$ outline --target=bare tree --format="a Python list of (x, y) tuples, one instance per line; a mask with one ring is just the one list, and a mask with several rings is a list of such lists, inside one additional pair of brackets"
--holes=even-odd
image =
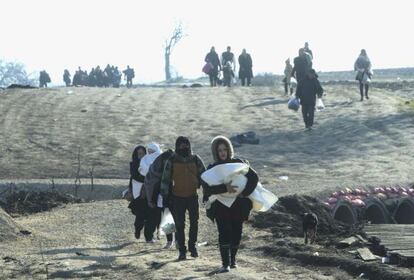
[(165, 66), (165, 73), (166, 81), (167, 81), (171, 80), (170, 63), (170, 59), (171, 53), (174, 47), (182, 38), (186, 36), (183, 29), (182, 23), (178, 23), (178, 24), (174, 29), (172, 34), (170, 38), (165, 40), (164, 50)]
[(8, 62), (1, 60), (0, 61), (0, 87), (6, 87), (12, 84), (31, 85), (33, 85), (32, 86), (36, 84), (36, 79), (26, 72), (24, 65), (20, 63)]

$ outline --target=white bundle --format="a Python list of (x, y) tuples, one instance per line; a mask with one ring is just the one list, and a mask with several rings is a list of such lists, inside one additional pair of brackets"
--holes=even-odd
[(152, 150), (154, 152), (150, 154), (147, 154), (141, 159), (140, 164), (139, 171), (144, 177), (147, 174), (151, 165), (155, 160), (162, 152), (161, 148), (160, 147), (157, 143), (150, 143), (148, 146), (148, 150)]
[[(238, 196), (244, 189), (246, 187), (247, 179), (245, 175), (249, 169), (249, 165), (242, 163), (230, 163), (218, 165), (204, 172), (201, 177), (208, 185), (213, 186), (230, 183), (233, 186), (237, 188), (235, 193), (224, 193), (210, 196), (207, 206), (212, 204), (216, 200), (220, 201), (224, 205), (230, 208)], [(253, 211), (264, 212), (270, 209), (277, 200), (277, 197), (272, 193), (264, 188), (259, 181), (255, 190), (249, 197), (253, 204)]]

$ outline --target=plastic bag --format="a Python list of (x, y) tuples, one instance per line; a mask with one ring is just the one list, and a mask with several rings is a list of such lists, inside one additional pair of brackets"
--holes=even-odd
[(372, 81), (371, 80), (368, 73), (364, 72), (363, 76), (362, 77), (361, 83), (364, 84), (368, 84)]
[(258, 212), (265, 212), (269, 210), (278, 200), (278, 197), (274, 194), (268, 190), (264, 188), (260, 182), (259, 182), (256, 188), (253, 193), (249, 196), (252, 202), (252, 210)]
[(298, 111), (300, 106), (300, 102), (299, 98), (298, 98), (294, 96), (289, 100), (288, 104), (288, 108), (295, 111)]
[(212, 63), (208, 62), (203, 66), (202, 71), (203, 72), (208, 75), (209, 74), (211, 70), (213, 70), (214, 67)]
[(321, 110), (325, 109), (324, 103), (323, 102), (321, 98), (317, 98), (316, 103), (316, 108), (317, 110)]
[(161, 234), (165, 234), (166, 235), (174, 233), (176, 231), (175, 224), (173, 217), (169, 209), (170, 208), (165, 208), (162, 214), (160, 225), (160, 230)]

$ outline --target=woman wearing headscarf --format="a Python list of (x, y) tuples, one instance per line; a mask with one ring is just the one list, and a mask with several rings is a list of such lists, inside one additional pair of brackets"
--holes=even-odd
[(361, 99), (360, 101), (363, 101), (364, 97), (364, 87), (365, 89), (365, 98), (369, 100), (368, 94), (369, 88), (369, 84), (371, 80), (372, 76), (371, 62), (367, 54), (365, 49), (362, 49), (361, 52), (354, 65), (354, 70), (357, 71), (356, 81), (357, 79), (359, 82), (360, 91)]
[[(158, 194), (154, 201), (154, 207), (150, 207), (148, 202), (150, 202), (154, 199), (146, 197), (146, 205), (148, 213), (148, 225), (150, 232), (154, 233), (159, 226), (161, 221), (161, 217), (164, 207), (163, 201), (161, 195)], [(147, 145), (148, 154), (141, 160), (141, 164), (139, 170), (140, 174), (146, 176), (149, 171), (151, 166), (154, 162), (162, 153), (162, 151), (158, 143), (153, 142)], [(168, 249), (173, 246), (173, 234), (167, 234), (167, 245), (163, 248)], [(144, 183), (144, 188), (146, 187), (146, 183)]]
[(132, 200), (128, 207), (131, 209), (132, 213), (136, 216), (134, 224), (135, 228), (135, 235), (136, 239), (140, 238), (141, 231), (144, 226), (145, 222), (146, 207), (142, 206), (143, 198), (144, 196), (141, 195), (143, 190), (142, 186), (144, 181), (144, 176), (140, 174), (138, 170), (139, 170), (141, 159), (146, 155), (147, 151), (145, 147), (139, 144), (134, 150), (132, 154), (132, 160), (130, 163), (130, 175), (129, 192), (132, 196)]
[[(216, 221), (219, 234), (219, 243), (222, 266), (218, 272), (229, 272), (231, 268), (237, 268), (236, 257), (240, 243), (242, 232), (243, 222), (248, 220), (249, 215), (252, 208), (252, 201), (247, 197), (252, 194), (258, 184), (258, 177), (255, 171), (250, 166), (246, 175), (247, 181), (245, 188), (229, 208), (217, 199), (213, 202), (207, 212), (207, 216), (211, 219)], [(223, 136), (218, 136), (213, 139), (211, 146), (214, 163), (207, 168), (207, 170), (222, 164), (233, 163), (243, 163), (248, 164), (248, 162), (234, 157), (234, 151), (230, 140)], [(204, 202), (208, 201), (211, 195), (229, 193), (236, 193), (236, 188), (230, 184), (210, 185), (203, 181), (203, 190), (204, 194), (203, 199)]]

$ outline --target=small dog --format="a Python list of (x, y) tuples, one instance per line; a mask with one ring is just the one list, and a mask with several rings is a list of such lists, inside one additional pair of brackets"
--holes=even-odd
[(302, 216), (303, 224), (303, 230), (305, 241), (304, 239), (305, 244), (308, 244), (308, 237), (310, 240), (310, 244), (311, 244), (315, 243), (317, 230), (318, 222), (318, 218), (316, 214), (312, 213), (305, 213), (300, 216)]

